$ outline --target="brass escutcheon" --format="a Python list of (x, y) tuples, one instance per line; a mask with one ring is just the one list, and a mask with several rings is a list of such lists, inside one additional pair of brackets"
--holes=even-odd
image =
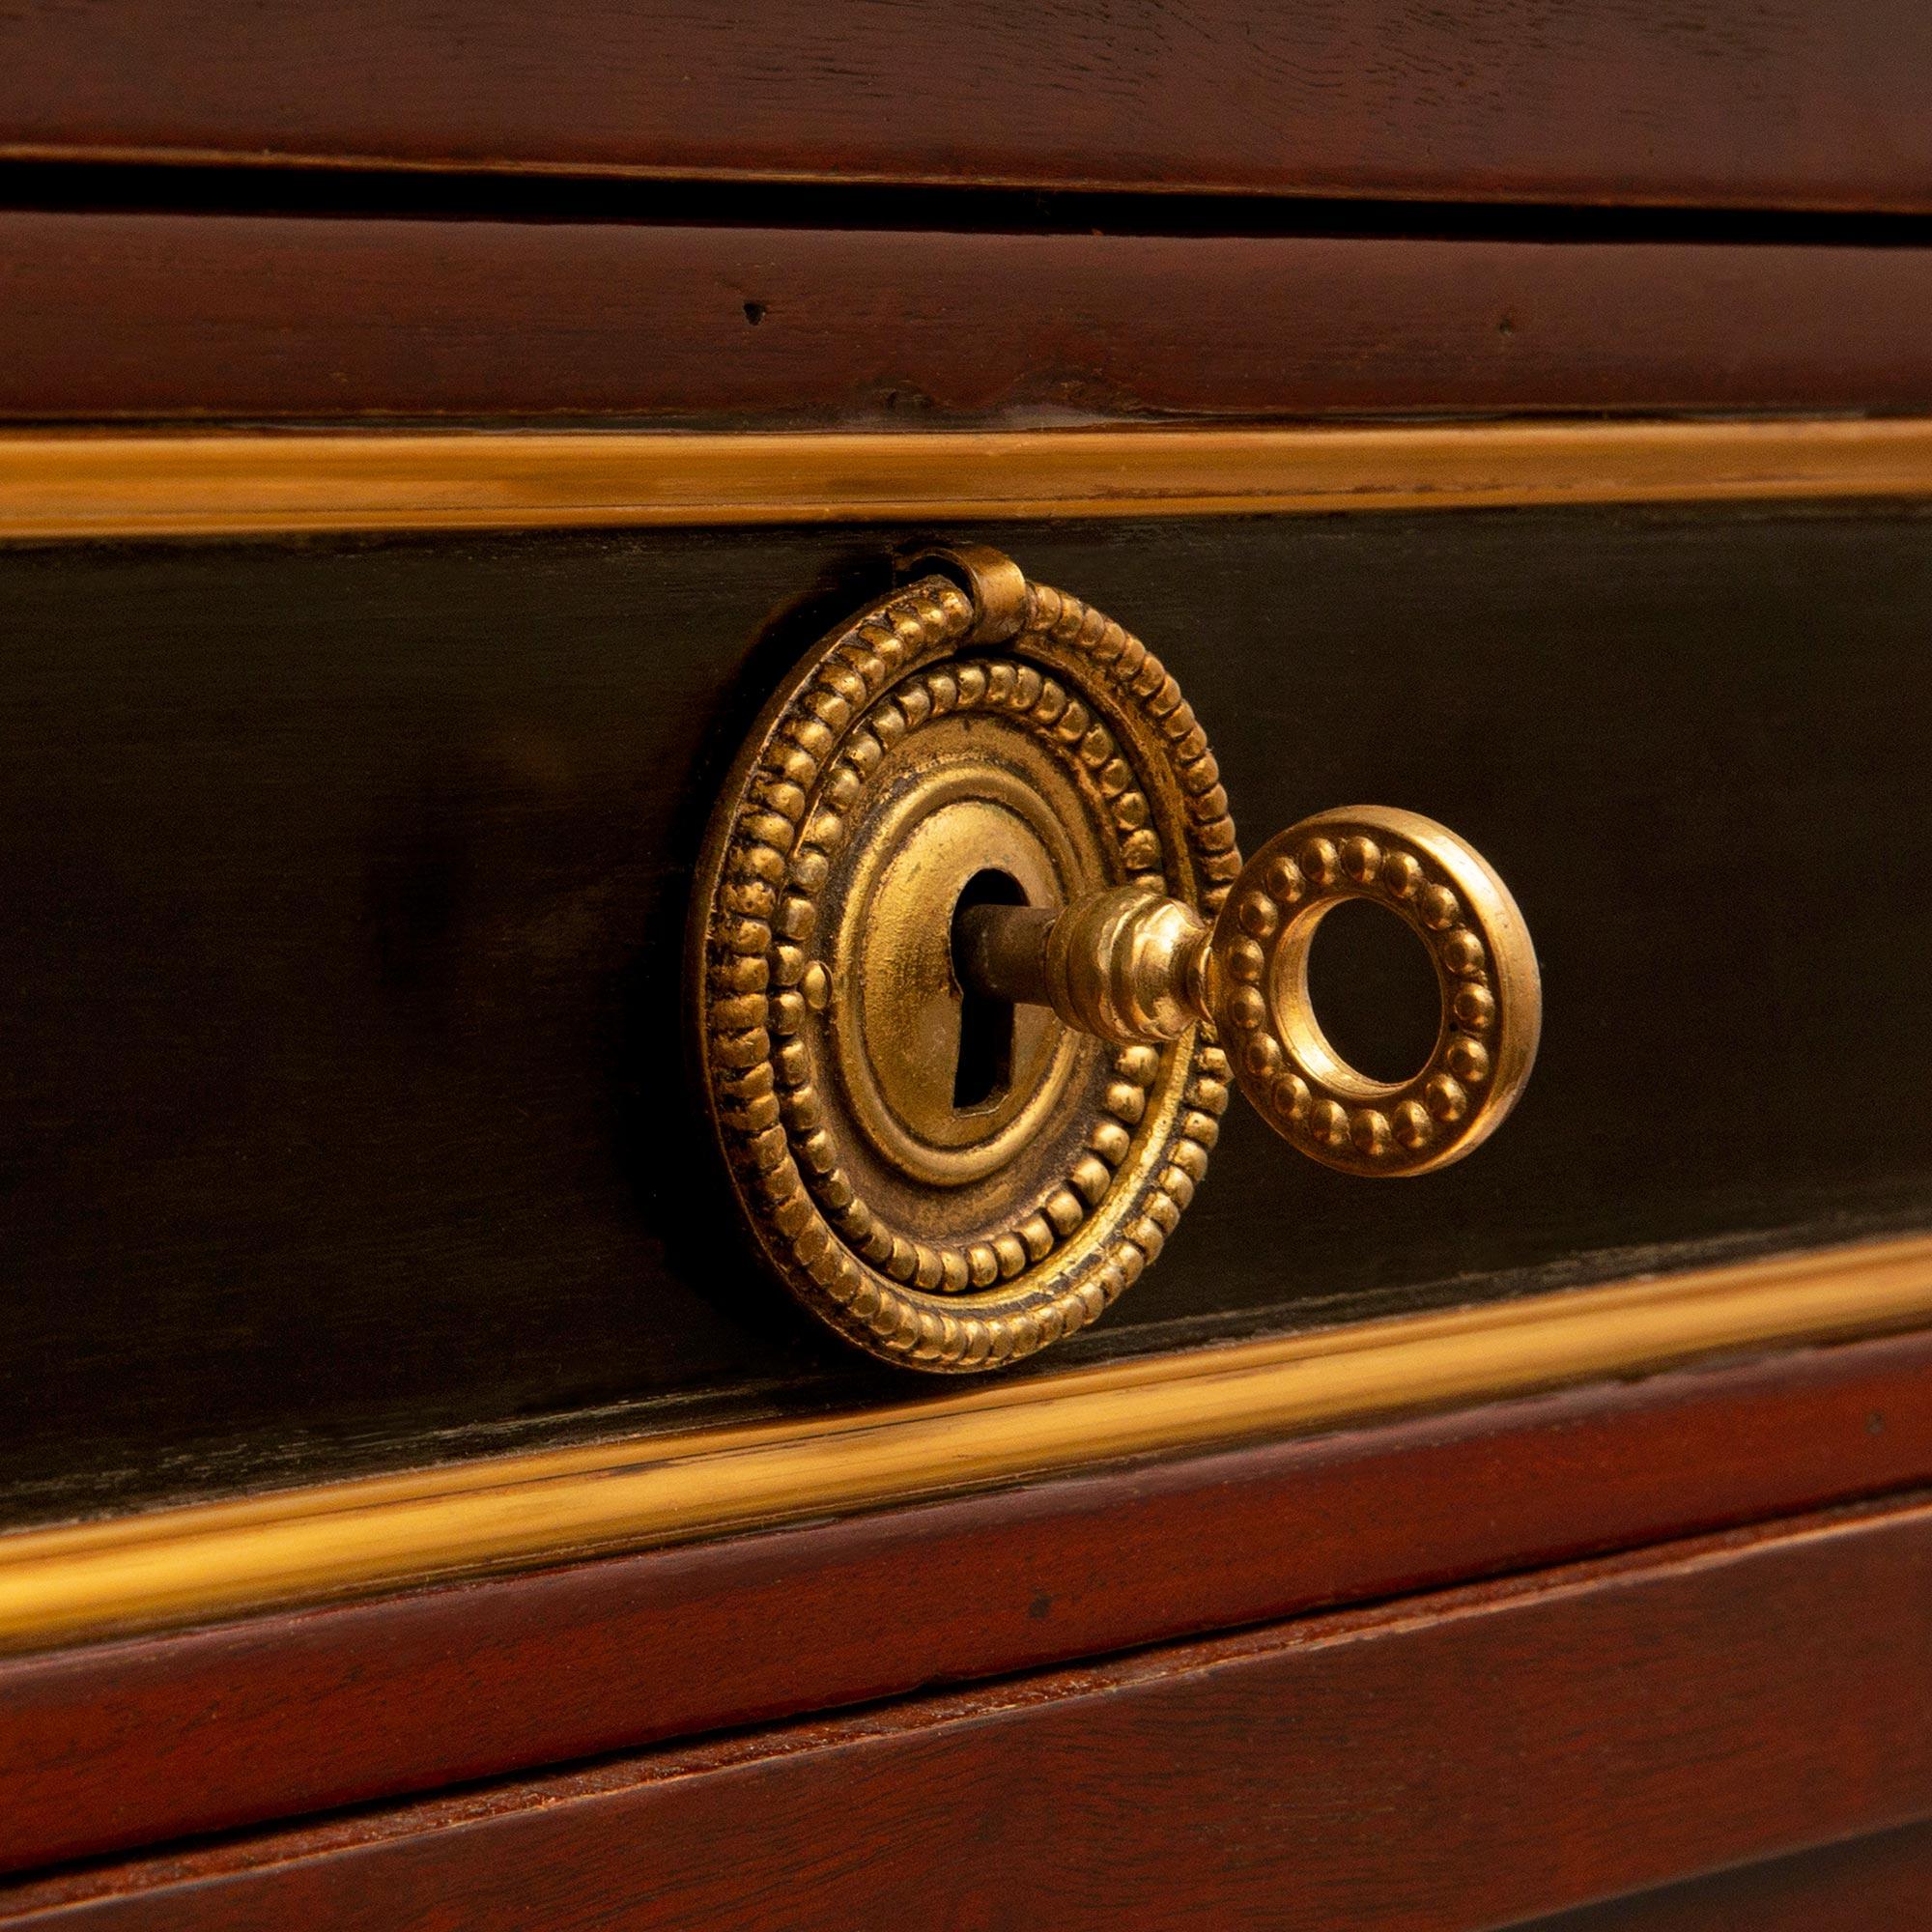
[[(1540, 981), (1527, 932), (1510, 893), (1477, 853), (1433, 820), (1379, 806), (1321, 812), (1269, 840), (1244, 867), (1207, 736), (1160, 661), (1116, 623), (986, 549), (956, 549), (917, 560), (932, 567), (820, 641), (772, 700), (732, 771), (701, 865), (692, 930), (698, 1060), (718, 1137), (758, 1247), (790, 1290), (839, 1333), (877, 1355), (933, 1371), (980, 1370), (1031, 1353), (1095, 1319), (1160, 1253), (1203, 1177), (1234, 1082), (1292, 1144), (1324, 1164), (1366, 1176), (1417, 1175), (1463, 1156), (1501, 1122), (1528, 1079), (1540, 1024)], [(1406, 921), (1427, 945), (1441, 990), (1441, 1023), (1430, 1061), (1406, 1082), (1373, 1081), (1347, 1064), (1322, 1035), (1307, 993), (1308, 946), (1322, 917), (1347, 896), (1371, 897)]]

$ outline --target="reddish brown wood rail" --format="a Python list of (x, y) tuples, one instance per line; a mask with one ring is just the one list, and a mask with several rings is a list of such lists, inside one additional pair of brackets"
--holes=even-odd
[(0, 1869), (49, 1862), (853, 1702), (1617, 1548), (1932, 1480), (1932, 1338), (1918, 1334), (1607, 1385), (1347, 1435), (1119, 1470), (1036, 1489), (529, 1576), (0, 1663)]
[[(927, 1923), (939, 1898), (952, 1924), (1115, 1928), (1183, 1923), (1293, 1932), (1465, 1932), (1924, 1817), (1932, 1804), (1932, 1505), (1817, 1518), (1491, 1584), (608, 1764), (582, 1772), (30, 1886), (12, 1895), (10, 1923), (216, 1928), (504, 1926), (811, 1928)], [(855, 1615), (885, 1647), (904, 1626), (865, 1617)], [(774, 1623), (766, 1640), (788, 1649), (798, 1634)]]
[(641, 8), (581, 0), (540, 9), (491, 0), (453, 14), (430, 0), (354, 0), (319, 11), (218, 0), (192, 9), (166, 1), (27, 0), (0, 19), (0, 119), (8, 152), (834, 179), (983, 180), (1029, 185), (1754, 206), (1922, 208), (1932, 204), (1932, 120), (1922, 111), (1932, 18), (1917, 0), (1691, 0), (1602, 6), (1501, 0), (1477, 12), (1364, 0), (1271, 10), (1224, 0), (1122, 0), (1100, 11), (1066, 0), (998, 0), (964, 8), (939, 0), (779, 0), (747, 14), (666, 0)]
[(1921, 1824), (1820, 1848), (1537, 1921), (1535, 1932), (1921, 1932), (1932, 1892), (1932, 1826)]
[(10, 351), (0, 361), (0, 416), (47, 419), (590, 414), (736, 427), (1032, 425), (1075, 421), (1614, 411), (1922, 411), (1932, 407), (1932, 249), (1813, 246), (1005, 235), (18, 212), (0, 214), (0, 289)]

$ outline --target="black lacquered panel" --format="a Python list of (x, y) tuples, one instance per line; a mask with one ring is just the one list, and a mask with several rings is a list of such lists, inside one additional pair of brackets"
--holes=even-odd
[[(55, 549), (0, 554), (0, 1475), (14, 1520), (556, 1437), (915, 1393), (930, 1384), (847, 1358), (744, 1259), (684, 1075), (678, 973), (690, 869), (720, 776), (775, 676), (820, 629), (891, 582), (891, 553), (930, 531), (644, 533)], [(1320, 806), (1377, 801), (1419, 809), (1466, 834), (1510, 880), (1535, 934), (1547, 980), (1543, 1057), (1518, 1115), (1469, 1162), (1413, 1182), (1362, 1183), (1318, 1169), (1238, 1113), (1168, 1255), (1097, 1328), (1018, 1372), (1400, 1308), (1440, 1304), (1932, 1221), (1932, 525), (1908, 511), (1544, 512), (991, 527), (971, 532), (1128, 624), (1169, 662), (1212, 735), (1247, 843)], [(1337, 1038), (1373, 1047), (1397, 966), (1375, 957), (1330, 994)]]

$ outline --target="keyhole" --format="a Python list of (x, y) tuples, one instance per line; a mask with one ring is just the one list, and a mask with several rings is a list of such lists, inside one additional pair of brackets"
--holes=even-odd
[[(962, 993), (952, 1100), (955, 1111), (979, 1111), (994, 1106), (1006, 1097), (1011, 1080), (1016, 1011), (1012, 1003), (965, 988)], [(958, 947), (959, 920), (970, 908), (988, 905), (1025, 905), (1025, 892), (1009, 873), (989, 868), (975, 875), (962, 890), (953, 913), (954, 950)]]

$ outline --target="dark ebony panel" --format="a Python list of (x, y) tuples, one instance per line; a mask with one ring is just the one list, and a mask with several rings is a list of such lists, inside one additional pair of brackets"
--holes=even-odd
[[(0, 1394), (14, 1516), (476, 1447), (553, 1430), (682, 1420), (923, 1386), (843, 1358), (738, 1255), (681, 1072), (676, 975), (689, 867), (719, 771), (779, 666), (888, 577), (887, 534), (666, 533), (24, 551), (0, 558), (9, 642), (0, 671), (0, 1247), (8, 1258)], [(1355, 1182), (1312, 1167), (1242, 1117), (1165, 1262), (1100, 1328), (1029, 1372), (1122, 1350), (1604, 1275), (1662, 1261), (1932, 1221), (1932, 1053), (1923, 965), (1931, 947), (1932, 526), (1906, 511), (1861, 512), (1540, 513), (992, 528), (978, 532), (1137, 628), (1172, 664), (1214, 735), (1249, 842), (1311, 808), (1370, 798), (1416, 807), (1464, 830), (1513, 881), (1543, 952), (1548, 1013), (1542, 1065), (1516, 1120), (1472, 1161), (1415, 1183)]]
[(339, 0), (325, 9), (267, 7), (245, 0), (15, 0), (0, 13), (0, 153), (696, 174), (847, 181), (888, 179), (1263, 192), (1831, 208), (1932, 206), (1932, 135), (1921, 100), (1932, 33), (1919, 0), (1490, 0), (1483, 7), (1353, 0), (1268, 8), (1228, 0), (770, 0), (745, 13), (679, 0), (564, 0), (539, 9), (506, 0)]

